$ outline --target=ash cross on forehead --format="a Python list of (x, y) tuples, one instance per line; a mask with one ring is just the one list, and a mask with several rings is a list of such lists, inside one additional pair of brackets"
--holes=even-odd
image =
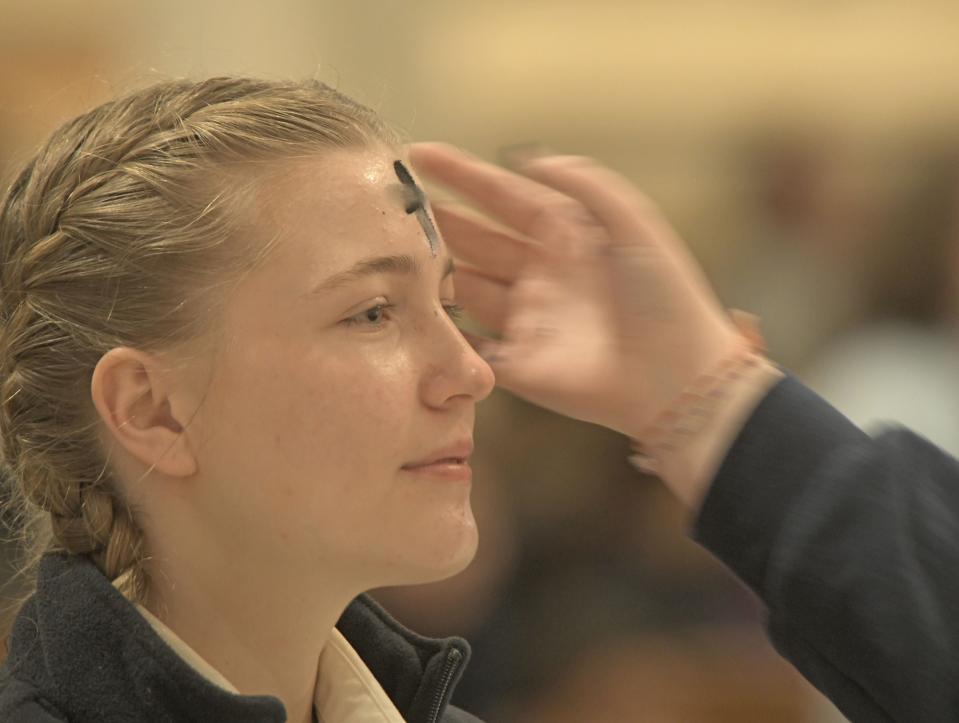
[(435, 226), (426, 209), (426, 197), (421, 188), (417, 185), (409, 171), (400, 160), (396, 160), (393, 165), (396, 175), (402, 184), (406, 195), (405, 204), (405, 210), (407, 214), (415, 214), (427, 238), (432, 258), (436, 256), (439, 240)]

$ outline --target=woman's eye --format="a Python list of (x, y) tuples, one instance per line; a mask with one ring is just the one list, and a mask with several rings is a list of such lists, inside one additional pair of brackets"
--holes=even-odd
[[(383, 325), (388, 316), (384, 317), (384, 312), (387, 312), (395, 308), (396, 304), (377, 304), (355, 315), (344, 320), (344, 323), (351, 326), (360, 325), (379, 327)], [(463, 312), (462, 306), (455, 304), (443, 304), (443, 308), (450, 317), (455, 320), (460, 319)]]
[(343, 321), (348, 325), (367, 325), (377, 327), (382, 325), (384, 320), (383, 315), (385, 311), (395, 308), (395, 304), (377, 304)]

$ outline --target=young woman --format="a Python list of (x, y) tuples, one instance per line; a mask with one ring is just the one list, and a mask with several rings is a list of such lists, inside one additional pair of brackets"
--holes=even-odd
[(469, 503), (473, 408), (493, 388), (493, 373), (459, 333), (450, 316), (455, 310), (449, 251), (433, 230), (419, 190), (397, 141), (372, 113), (325, 87), (215, 78), (202, 83), (170, 82), (113, 101), (60, 128), (11, 186), (2, 215), (2, 428), (5, 457), (30, 512), (38, 510), (46, 536), (36, 595), (23, 607), (13, 632), (0, 720), (118, 720), (289, 721), (381, 719), (466, 720), (445, 704), (469, 654), (462, 641), (429, 641), (402, 630), (359, 593), (375, 586), (436, 580), (463, 569), (475, 553), (477, 535)]
[[(766, 358), (746, 317), (725, 313), (688, 250), (644, 198), (621, 177), (583, 158), (538, 157), (513, 174), (441, 145), (415, 145), (409, 155), (373, 113), (324, 86), (220, 78), (164, 83), (109, 102), (59, 129), (14, 181), (0, 207), (0, 432), (23, 528), (36, 557), (26, 568), (36, 587), (16, 612), (0, 683), (0, 719), (13, 722), (158, 721), (475, 721), (448, 701), (470, 653), (462, 639), (431, 640), (404, 629), (362, 593), (377, 586), (435, 581), (467, 566), (478, 543), (469, 498), (474, 409), (496, 382), (531, 401), (634, 437), (642, 466), (653, 469), (697, 512), (695, 534), (766, 600), (777, 647), (856, 720), (943, 720), (958, 710), (952, 691), (959, 642), (947, 615), (956, 539), (958, 463), (903, 429), (873, 440)], [(495, 225), (454, 207), (430, 209), (413, 168), (469, 198), (502, 223)], [(453, 323), (458, 300), (500, 339), (466, 336)], [(903, 505), (941, 523), (923, 531), (900, 513)], [(903, 460), (916, 462), (908, 489), (901, 485)], [(712, 402), (691, 410), (688, 399)]]

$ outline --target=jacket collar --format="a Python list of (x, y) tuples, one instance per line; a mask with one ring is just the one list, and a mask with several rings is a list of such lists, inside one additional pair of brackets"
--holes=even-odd
[[(163, 642), (146, 620), (106, 578), (88, 557), (49, 552), (41, 561), (37, 589), (18, 615), (13, 630), (5, 673), (35, 685), (52, 704), (79, 720), (100, 720), (107, 709), (118, 719), (203, 721), (218, 720), (282, 723), (287, 717), (281, 701), (273, 696), (236, 695), (207, 680)], [(467, 641), (457, 637), (438, 639), (423, 637), (403, 627), (365, 593), (352, 601), (336, 624), (409, 723), (434, 723), (440, 720), (471, 653)]]

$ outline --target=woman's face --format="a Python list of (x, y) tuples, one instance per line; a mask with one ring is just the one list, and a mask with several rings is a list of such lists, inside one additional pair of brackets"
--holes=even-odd
[[(444, 308), (455, 298), (446, 245), (440, 241), (434, 255), (424, 230), (425, 220), (404, 210), (411, 195), (398, 178), (391, 150), (376, 148), (331, 151), (311, 160), (298, 160), (262, 185), (253, 214), (253, 228), (265, 240), (276, 233), (283, 236), (272, 257), (231, 292), (225, 314), (225, 341), (217, 357), (207, 397), (187, 431), (195, 442), (198, 463), (197, 512), (211, 544), (281, 571), (338, 570), (365, 587), (430, 581), (463, 569), (474, 556), (478, 537), (470, 504), (470, 482), (403, 469), (407, 464), (443, 455), (443, 448), (472, 440), (475, 403), (491, 393), (494, 373), (466, 342)], [(323, 283), (361, 261), (394, 256), (393, 270), (358, 275), (333, 285)]]

